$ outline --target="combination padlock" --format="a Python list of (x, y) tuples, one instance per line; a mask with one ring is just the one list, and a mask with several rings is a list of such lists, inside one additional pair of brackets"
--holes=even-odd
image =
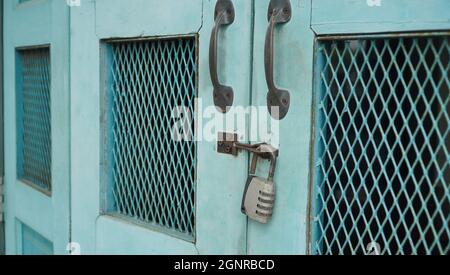
[[(272, 216), (274, 207), (276, 194), (275, 189), (275, 185), (273, 180), (275, 172), (278, 153), (278, 150), (271, 146), (266, 144), (258, 145), (255, 150), (248, 150), (253, 153), (253, 156), (249, 176), (245, 188), (241, 208), (242, 212), (250, 218), (258, 222), (265, 224), (269, 221)], [(271, 161), (268, 179), (266, 179), (256, 176), (256, 170), (259, 158), (268, 159)]]

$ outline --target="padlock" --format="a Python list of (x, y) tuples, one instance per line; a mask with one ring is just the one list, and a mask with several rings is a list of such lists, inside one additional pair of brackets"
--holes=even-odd
[[(265, 224), (269, 221), (272, 216), (276, 197), (275, 187), (273, 179), (275, 173), (278, 150), (269, 145), (264, 144), (257, 148), (258, 153), (253, 152), (253, 156), (250, 171), (249, 177), (246, 184), (241, 208), (242, 212), (250, 218), (258, 222)], [(259, 157), (267, 159), (270, 159), (271, 163), (268, 178), (266, 179), (256, 176), (256, 170)]]

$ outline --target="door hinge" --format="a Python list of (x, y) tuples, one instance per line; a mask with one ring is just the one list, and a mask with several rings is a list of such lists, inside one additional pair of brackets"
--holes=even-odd
[(3, 177), (0, 177), (0, 223), (3, 223), (4, 221), (4, 192)]

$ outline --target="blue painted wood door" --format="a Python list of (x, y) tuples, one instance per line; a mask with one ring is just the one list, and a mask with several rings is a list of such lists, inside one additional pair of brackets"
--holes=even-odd
[[(336, 254), (378, 253), (395, 254), (413, 253), (418, 254), (447, 253), (450, 245), (448, 238), (449, 200), (448, 175), (448, 78), (448, 44), (449, 16), (450, 2), (443, 0), (428, 1), (340, 0), (291, 1), (292, 17), (290, 22), (276, 26), (274, 45), (274, 76), (276, 85), (290, 92), (291, 104), (289, 112), (283, 120), (271, 122), (279, 132), (278, 140), (269, 141), (281, 151), (275, 177), (277, 197), (272, 221), (265, 225), (250, 221), (248, 225), (248, 253), (253, 254)], [(253, 56), (252, 105), (263, 106), (267, 104), (267, 87), (264, 69), (264, 42), (268, 25), (267, 14), (270, 0), (255, 1)], [(393, 143), (396, 139), (380, 141), (376, 136), (383, 130), (385, 135), (400, 134), (405, 136), (410, 126), (410, 140), (401, 140), (408, 157), (393, 154), (399, 147)], [(405, 204), (419, 206), (418, 197), (425, 196), (419, 188), (425, 182), (430, 183), (430, 193), (440, 201), (436, 209), (428, 196), (421, 203), (430, 207), (422, 211), (408, 209)], [(417, 126), (427, 135), (439, 133), (437, 140), (420, 142), (421, 137), (414, 125), (414, 114), (424, 105), (429, 107), (419, 111), (425, 113)], [(409, 196), (397, 205), (405, 208), (396, 214), (389, 196)], [(416, 165), (428, 156), (432, 155), (435, 172)], [(417, 67), (412, 71), (419, 86), (398, 83), (402, 81), (411, 81), (411, 73), (404, 69), (407, 64)], [(386, 120), (379, 124), (370, 124), (370, 113), (378, 109), (377, 120)], [(400, 224), (413, 233), (402, 234), (401, 229), (390, 229), (392, 223)], [(364, 128), (371, 132), (369, 139), (352, 135), (352, 130), (364, 134)], [(387, 121), (401, 121), (408, 127), (401, 129)], [(398, 166), (407, 165), (395, 173), (386, 166), (394, 164)], [(384, 46), (370, 40), (374, 38), (386, 38)], [(386, 101), (380, 101), (381, 95), (368, 96), (371, 92), (382, 93)], [(359, 145), (367, 149), (367, 156), (358, 151)], [(410, 97), (401, 97), (398, 93), (402, 88)], [(260, 175), (268, 174), (267, 167), (261, 166)], [(384, 209), (393, 213), (392, 217), (384, 218)], [(369, 159), (373, 167), (364, 167), (364, 161)], [(386, 83), (394, 83), (398, 82), (390, 91)], [(422, 230), (422, 239), (416, 235), (415, 230)], [(396, 183), (404, 187), (403, 191), (397, 191)], [(390, 119), (383, 118), (393, 109)], [(432, 102), (440, 98), (440, 107)], [(416, 242), (411, 249), (407, 241)], [(355, 75), (355, 69), (360, 70), (361, 76)], [(391, 185), (385, 187), (387, 178)], [(391, 155), (382, 150), (391, 150)], [(447, 115), (447, 122), (441, 121)], [(356, 192), (360, 197), (351, 196)], [(383, 67), (385, 74), (379, 72)]]
[[(80, 244), (81, 254), (246, 254), (246, 217), (241, 214), (240, 209), (243, 187), (246, 179), (248, 158), (245, 154), (237, 158), (216, 154), (217, 132), (228, 130), (223, 128), (210, 129), (213, 135), (194, 142), (175, 143), (169, 137), (171, 114), (176, 104), (183, 104), (199, 125), (194, 127), (204, 128), (206, 122), (199, 119), (213, 106), (212, 85), (209, 77), (208, 54), (211, 31), (214, 25), (215, 1), (189, 0), (135, 0), (131, 1), (113, 0), (82, 1), (81, 6), (71, 8), (71, 177), (72, 241)], [(233, 24), (219, 31), (219, 78), (235, 89), (235, 104), (248, 106), (251, 68), (252, 1), (235, 1), (236, 20)], [(229, 131), (247, 131), (232, 127)]]
[[(280, 150), (275, 177), (277, 196), (272, 220), (267, 224), (260, 224), (250, 220), (248, 226), (248, 254), (305, 254), (308, 240), (307, 235), (309, 179), (309, 166), (311, 134), (312, 73), (314, 33), (310, 30), (310, 21), (311, 1), (291, 1), (292, 16), (289, 22), (275, 27), (274, 40), (274, 77), (277, 86), (290, 91), (291, 103), (289, 111), (285, 118), (280, 121), (270, 118), (270, 123), (274, 127), (273, 134), (269, 140), (259, 136), (259, 141), (268, 142)], [(261, 106), (267, 110), (267, 95), (268, 91), (265, 74), (264, 59), (266, 33), (269, 25), (268, 18), (269, 0), (255, 1), (255, 22), (253, 52), (253, 66), (252, 105)], [(269, 167), (262, 162), (258, 174), (262, 176), (267, 175)]]
[(70, 222), (69, 209), (69, 111), (69, 9), (64, 1), (4, 1), (4, 58), (5, 146), (5, 192), (6, 254), (67, 254), (66, 248), (69, 241), (69, 226)]
[(312, 1), (311, 27), (316, 37), (314, 43), (313, 128), (311, 213), (310, 217), (310, 254), (448, 254), (450, 247), (449, 222), (450, 218), (449, 157), (449, 139), (450, 121), (449, 117), (450, 61), (450, 2), (445, 0), (422, 1), (416, 0), (393, 1), (383, 0), (324, 0)]

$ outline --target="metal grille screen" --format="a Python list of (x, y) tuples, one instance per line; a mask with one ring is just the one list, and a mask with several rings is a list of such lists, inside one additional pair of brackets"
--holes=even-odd
[(450, 103), (450, 45), (448, 36), (419, 37), (319, 41), (317, 47), (317, 90), (315, 194), (313, 198), (315, 213), (313, 225), (313, 252), (319, 254), (362, 254), (372, 252), (386, 254), (446, 254), (450, 252)]
[(196, 93), (197, 65), (196, 60), (196, 38), (175, 38), (161, 40), (131, 41), (110, 43), (111, 70), (109, 94), (112, 99), (109, 105), (112, 120), (110, 124), (112, 139), (110, 143), (112, 148), (111, 164), (112, 174), (110, 186), (112, 190), (113, 212), (146, 224), (155, 225), (174, 233), (190, 238), (194, 238), (196, 145), (194, 141), (177, 141), (172, 139), (171, 130), (176, 121), (172, 116), (176, 106), (186, 106), (193, 116)]
[(18, 144), (18, 178), (34, 185), (48, 192), (51, 190), (51, 129), (50, 86), (51, 81), (50, 70), (50, 48), (38, 48), (18, 51), (19, 63), (18, 61), (17, 90)]

